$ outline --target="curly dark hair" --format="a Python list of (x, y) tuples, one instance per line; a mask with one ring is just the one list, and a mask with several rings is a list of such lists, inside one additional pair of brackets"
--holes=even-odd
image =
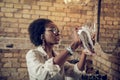
[(46, 19), (42, 18), (40, 19), (34, 20), (29, 26), (28, 30), (31, 42), (36, 46), (42, 45), (43, 41), (42, 43), (41, 35), (44, 34), (45, 30), (45, 25), (53, 21), (49, 20), (51, 19)]

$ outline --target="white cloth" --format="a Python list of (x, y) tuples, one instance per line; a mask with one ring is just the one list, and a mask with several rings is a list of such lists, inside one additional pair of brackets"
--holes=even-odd
[[(41, 46), (40, 45), (37, 49), (33, 49), (29, 51), (28, 52), (26, 55), (26, 60), (29, 76), (30, 80), (70, 80), (66, 78), (65, 75), (68, 74), (69, 76), (69, 78), (73, 79), (71, 80), (75, 80), (76, 79), (70, 77), (76, 74), (80, 75), (84, 73), (80, 71), (79, 70), (77, 66), (78, 65), (74, 65), (67, 62), (67, 65), (65, 62), (65, 64), (62, 69), (61, 67), (60, 69), (59, 65), (57, 65), (53, 64), (53, 58), (49, 58), (48, 60), (47, 55), (47, 54)], [(66, 70), (63, 69), (68, 69)], [(72, 74), (71, 76), (69, 75)]]
[(90, 50), (94, 50), (93, 42), (91, 36), (89, 29), (85, 27), (81, 27), (83, 28), (79, 30), (78, 33), (81, 40), (84, 48)]

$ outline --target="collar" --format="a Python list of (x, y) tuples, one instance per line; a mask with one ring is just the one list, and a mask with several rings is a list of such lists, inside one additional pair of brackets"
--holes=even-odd
[(40, 51), (43, 56), (47, 56), (47, 54), (43, 48), (42, 46), (38, 46), (37, 50)]

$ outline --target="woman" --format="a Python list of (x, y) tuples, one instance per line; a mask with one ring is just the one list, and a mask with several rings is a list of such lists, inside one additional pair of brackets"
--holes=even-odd
[(74, 39), (70, 45), (64, 51), (60, 53), (57, 53), (53, 51), (53, 47), (54, 45), (59, 43), (59, 39), (60, 39), (59, 35), (59, 31), (57, 26), (54, 23), (54, 22), (48, 19), (38, 19), (34, 21), (30, 24), (28, 31), (29, 31), (29, 33), (31, 42), (37, 47), (37, 48), (29, 50), (27, 54), (26, 53), (26, 58), (28, 70), (30, 80), (69, 80), (66, 78), (67, 76), (73, 78), (75, 80), (79, 79), (78, 78), (78, 76), (82, 75), (83, 73), (86, 56), (86, 54), (90, 53), (91, 52), (87, 50), (83, 50), (81, 56), (80, 55), (80, 60), (79, 62), (75, 64), (69, 64), (71, 63), (67, 62), (67, 58), (71, 56), (78, 47), (81, 46), (81, 42), (77, 35), (77, 29), (75, 29), (74, 34)]

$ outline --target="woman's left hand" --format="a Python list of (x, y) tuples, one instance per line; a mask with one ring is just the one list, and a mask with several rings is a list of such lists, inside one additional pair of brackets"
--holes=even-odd
[(83, 49), (82, 52), (83, 54), (88, 55), (94, 55), (96, 54), (87, 49)]

